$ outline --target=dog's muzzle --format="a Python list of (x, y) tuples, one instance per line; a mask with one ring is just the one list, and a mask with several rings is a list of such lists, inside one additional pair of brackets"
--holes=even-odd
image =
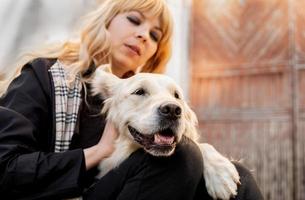
[(157, 122), (158, 126), (158, 130), (152, 130), (152, 133), (142, 133), (135, 128), (129, 125), (128, 128), (135, 141), (141, 145), (149, 153), (155, 156), (169, 156), (174, 152), (178, 138), (177, 131), (179, 127), (179, 120), (181, 116), (181, 108), (174, 104), (166, 104), (159, 107), (158, 110), (159, 121)]
[(165, 119), (166, 120), (173, 121), (179, 119), (181, 116), (182, 111), (180, 107), (179, 106), (175, 104), (170, 103), (168, 104), (161, 105), (158, 109), (158, 112), (161, 118)]
[(154, 133), (150, 134), (145, 134), (138, 131), (134, 128), (132, 126), (128, 126), (129, 131), (133, 137), (136, 142), (142, 146), (149, 153), (155, 156), (168, 156), (172, 154), (176, 146), (177, 141), (177, 137), (175, 133), (172, 129), (168, 128), (163, 130), (160, 130)]

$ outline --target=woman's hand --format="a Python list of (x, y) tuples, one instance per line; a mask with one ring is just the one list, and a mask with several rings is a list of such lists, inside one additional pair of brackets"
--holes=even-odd
[(115, 146), (114, 146), (116, 138), (118, 137), (118, 133), (114, 126), (112, 122), (107, 121), (104, 131), (100, 140), (97, 144), (89, 148), (85, 149), (84, 148), (84, 153), (86, 165), (87, 170), (97, 165), (104, 159), (110, 156), (115, 149)]
[(102, 151), (104, 156), (103, 158), (109, 157), (115, 149), (114, 143), (115, 145), (115, 140), (117, 139), (118, 135), (118, 133), (112, 122), (107, 121), (107, 122), (105, 126), (103, 134), (98, 144), (97, 144), (101, 153)]

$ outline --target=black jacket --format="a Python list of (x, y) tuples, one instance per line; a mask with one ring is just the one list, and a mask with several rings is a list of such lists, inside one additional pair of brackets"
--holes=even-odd
[[(36, 59), (24, 67), (20, 76), (13, 81), (10, 85), (7, 92), (0, 99), (0, 119), (0, 193), (2, 197), (5, 194), (9, 195), (11, 199), (19, 198), (32, 199), (38, 198), (45, 199), (47, 195), (50, 199), (54, 199), (62, 197), (69, 197), (69, 193), (75, 195), (81, 193), (85, 185), (91, 184), (95, 170), (86, 173), (83, 151), (81, 148), (89, 147), (97, 143), (102, 132), (104, 125), (103, 117), (95, 115), (100, 110), (101, 102), (95, 98), (89, 98), (89, 103), (94, 102), (95, 106), (88, 107), (82, 102), (80, 107), (82, 116), (79, 116), (76, 131), (72, 139), (71, 150), (63, 153), (54, 153), (55, 134), (54, 105), (53, 86), (51, 78), (48, 72), (49, 67), (53, 65), (56, 60), (44, 59)], [(87, 134), (78, 134), (83, 131)], [(70, 171), (65, 169), (70, 167)]]
[[(54, 92), (52, 80), (47, 70), (56, 60), (44, 59), (36, 59), (24, 67), (20, 76), (11, 83), (6, 94), (0, 100), (0, 196), (9, 199), (59, 199), (73, 197), (80, 195), (84, 189), (93, 183), (97, 169), (86, 171), (83, 153), (82, 149), (96, 144), (99, 140), (105, 124), (105, 117), (98, 115), (102, 107), (102, 100), (96, 97), (88, 95), (87, 103), (81, 102), (76, 129), (72, 139), (70, 150), (62, 153), (54, 153), (55, 136), (54, 103)], [(85, 197), (89, 199), (118, 199), (159, 199), (176, 200), (211, 199), (207, 193), (202, 175), (202, 158), (198, 147), (192, 142), (180, 142), (174, 155), (167, 159), (153, 157), (140, 150), (136, 152), (116, 169), (112, 171), (100, 180), (85, 193)], [(258, 200), (263, 198), (250, 172), (240, 165), (236, 164), (241, 177), (242, 184), (239, 188), (236, 200)]]

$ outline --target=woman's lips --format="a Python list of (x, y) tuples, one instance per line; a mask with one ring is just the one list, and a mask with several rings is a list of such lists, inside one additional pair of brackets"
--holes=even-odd
[(141, 56), (141, 53), (140, 48), (134, 45), (129, 45), (125, 44), (125, 46), (129, 48), (130, 50), (134, 52), (139, 56)]

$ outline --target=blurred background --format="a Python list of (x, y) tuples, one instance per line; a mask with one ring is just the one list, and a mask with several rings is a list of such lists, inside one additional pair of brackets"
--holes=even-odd
[[(305, 200), (305, 46), (305, 0), (167, 0), (175, 21), (175, 27), (173, 55), (168, 67), (167, 74), (173, 77), (184, 90), (186, 96), (191, 106), (198, 116), (201, 141), (211, 143), (223, 154), (234, 159), (241, 160), (252, 171), (265, 198), (269, 200)], [(12, 70), (12, 66), (20, 52), (46, 42), (53, 41), (61, 41), (70, 36), (72, 29), (78, 21), (79, 17), (95, 5), (95, 0), (0, 0), (0, 74)]]

